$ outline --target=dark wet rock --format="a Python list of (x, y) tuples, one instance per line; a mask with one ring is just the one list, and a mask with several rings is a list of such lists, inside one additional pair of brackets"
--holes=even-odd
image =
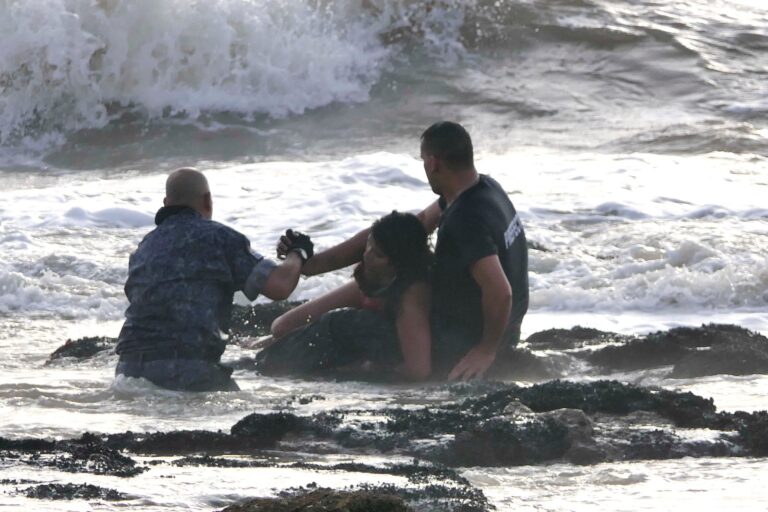
[(0, 479), (0, 485), (18, 485), (31, 484), (36, 483), (35, 481), (23, 479), (19, 480), (15, 479)]
[[(636, 410), (655, 411), (673, 420), (676, 425), (683, 427), (702, 427), (708, 425), (714, 419), (716, 410), (712, 399), (705, 399), (691, 393), (681, 393), (660, 389), (644, 388), (613, 381), (599, 381), (588, 383), (577, 383), (557, 380), (542, 384), (489, 394), (484, 399), (488, 405), (497, 400), (508, 403), (514, 399), (518, 399), (537, 413), (560, 409), (579, 409), (586, 413), (603, 412), (618, 414), (627, 414)], [(483, 407), (483, 401), (476, 401), (474, 407)]]
[(574, 443), (563, 455), (563, 459), (568, 462), (575, 465), (590, 465), (600, 463), (605, 461), (609, 458), (606, 450), (593, 443), (582, 444), (580, 443)]
[(732, 374), (736, 375), (768, 373), (768, 339), (761, 335), (733, 325), (711, 324), (698, 327), (682, 327), (653, 333), (641, 338), (633, 339), (621, 345), (605, 347), (589, 355), (587, 359), (590, 363), (609, 370), (628, 371), (675, 365), (670, 376), (681, 378), (720, 374)]
[(48, 363), (63, 358), (88, 359), (104, 352), (113, 351), (116, 343), (116, 338), (100, 337), (86, 337), (75, 340), (67, 340), (64, 345), (56, 349), (49, 357)]
[(742, 443), (749, 451), (752, 454), (756, 456), (768, 456), (768, 412), (764, 411), (760, 411), (751, 415), (753, 416), (739, 428), (739, 436)]
[(733, 413), (720, 413), (717, 418), (713, 428), (718, 428), (722, 430), (732, 430), (737, 432), (736, 442), (740, 444), (744, 449), (745, 453), (756, 456), (768, 456), (768, 411), (760, 411), (749, 413), (741, 411)]
[(592, 439), (593, 433), (593, 422), (583, 411), (576, 409), (560, 409), (540, 415), (544, 418), (550, 418), (566, 427), (567, 429), (567, 441), (571, 444), (579, 442), (586, 442)]
[(403, 512), (414, 510), (407, 506), (403, 499), (394, 495), (376, 491), (359, 490), (355, 491), (343, 491), (322, 488), (305, 493), (281, 496), (276, 498), (256, 498), (243, 503), (225, 508), (223, 512), (295, 512), (299, 511), (328, 512)]
[(677, 378), (687, 378), (720, 374), (739, 375), (762, 374), (768, 373), (768, 338), (756, 333), (734, 326), (704, 326), (707, 341), (711, 341), (708, 349), (691, 351), (675, 364), (670, 376)]
[(290, 489), (282, 492), (275, 498), (257, 498), (226, 508), (223, 512), (297, 512), (301, 511), (366, 512), (410, 511), (417, 510), (428, 512), (487, 512), (494, 509), (480, 490), (464, 484), (454, 485), (446, 485), (442, 483), (430, 483), (426, 485), (413, 487), (408, 486), (380, 485), (365, 484), (341, 490), (318, 488), (316, 484), (310, 484), (306, 487)]
[(0, 461), (9, 458), (14, 458), (23, 463), (31, 466), (56, 468), (61, 471), (72, 473), (85, 473), (123, 477), (130, 477), (142, 473), (146, 468), (137, 467), (135, 461), (103, 443), (101, 439), (92, 434), (84, 434), (80, 439), (59, 441), (53, 441), (34, 439), (8, 440), (0, 437)]
[(458, 466), (513, 466), (534, 464), (561, 458), (571, 444), (567, 440), (568, 430), (566, 426), (551, 418), (518, 424), (501, 417), (488, 420), (470, 430), (459, 433), (448, 447), (439, 457), (443, 463)]
[(490, 379), (510, 380), (539, 381), (561, 376), (564, 370), (558, 365), (556, 360), (552, 358), (544, 358), (536, 355), (529, 350), (516, 348), (516, 349), (500, 352), (486, 376)]
[(302, 405), (306, 405), (315, 401), (323, 401), (327, 399), (321, 395), (305, 395), (303, 396), (292, 396), (290, 401), (298, 401)]
[(259, 439), (266, 446), (272, 446), (290, 432), (298, 432), (304, 430), (307, 426), (307, 419), (295, 415), (290, 413), (282, 413), (260, 414), (254, 413), (242, 419), (231, 428), (231, 435), (251, 439)]
[(691, 352), (692, 348), (661, 337), (650, 337), (645, 339), (635, 339), (624, 345), (616, 346), (609, 346), (599, 350), (588, 356), (587, 360), (592, 364), (613, 371), (631, 371), (672, 365)]
[(677, 459), (685, 457), (705, 457), (732, 456), (737, 455), (732, 445), (724, 441), (709, 442), (699, 441), (685, 441), (673, 432), (658, 430), (646, 430), (639, 429), (623, 433), (621, 437), (626, 444), (622, 456), (622, 460), (656, 460)]
[[(614, 381), (580, 382), (553, 381), (525, 387), (513, 384), (479, 383), (444, 386), (450, 401), (416, 409), (396, 407), (331, 411), (305, 416), (284, 412), (248, 415), (232, 426), (230, 432), (182, 431), (149, 433), (85, 434), (81, 438), (61, 441), (0, 439), (0, 465), (20, 464), (102, 475), (131, 476), (150, 469), (147, 464), (140, 467), (126, 453), (185, 456), (171, 464), (238, 468), (273, 466), (403, 475), (414, 485), (429, 486), (450, 481), (452, 487), (466, 485), (450, 475), (451, 467), (476, 466), (513, 466), (561, 461), (579, 464), (626, 460), (732, 456), (768, 456), (768, 413), (717, 413), (712, 400), (687, 393), (635, 386)], [(311, 464), (297, 462), (294, 466), (274, 463), (262, 458), (237, 460), (231, 456), (261, 454), (266, 450), (293, 453), (389, 454), (416, 458), (420, 464), (377, 467), (355, 463), (313, 468)], [(684, 436), (682, 429), (713, 429), (718, 435)]]
[(272, 467), (274, 464), (261, 461), (245, 460), (228, 458), (214, 457), (206, 454), (201, 456), (193, 456), (183, 457), (172, 462), (172, 464), (179, 467), (196, 466), (230, 468)]
[(120, 501), (130, 499), (129, 497), (112, 489), (108, 489), (88, 484), (44, 484), (28, 488), (24, 492), (25, 496), (29, 498), (56, 500), (73, 500), (77, 499), (88, 500), (98, 499), (108, 501)]
[(56, 449), (57, 444), (56, 441), (41, 439), (37, 439), (33, 438), (29, 439), (9, 439), (0, 437), (0, 450), (9, 450), (24, 452), (50, 452)]
[(197, 453), (249, 453), (273, 446), (275, 440), (256, 437), (246, 438), (238, 438), (220, 431), (216, 432), (197, 430), (193, 431), (179, 431), (138, 434), (129, 432), (127, 433), (108, 436), (106, 442), (111, 446), (137, 453), (155, 455), (181, 455)]
[(302, 417), (289, 413), (280, 412), (264, 414), (255, 413), (247, 416), (234, 425), (231, 429), (232, 436), (245, 439), (257, 439), (269, 445), (273, 445), (289, 433), (304, 434), (322, 437), (329, 437), (342, 421), (340, 414), (330, 413), (323, 413), (308, 417)]
[(610, 343), (626, 343), (634, 339), (634, 337), (578, 326), (568, 329), (551, 329), (535, 333), (529, 336), (525, 341), (532, 349), (541, 350), (569, 350)]

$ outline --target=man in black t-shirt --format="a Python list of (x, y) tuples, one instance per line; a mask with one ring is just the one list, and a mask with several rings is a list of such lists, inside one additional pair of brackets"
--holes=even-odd
[[(521, 221), (507, 195), (498, 183), (490, 177), (478, 174), (474, 166), (472, 141), (466, 130), (456, 123), (444, 122), (432, 125), (421, 137), (421, 154), (427, 178), (433, 191), (441, 197), (436, 204), (440, 210), (433, 282), (432, 326), (434, 359), (437, 364), (451, 368), (449, 379), (470, 378), (483, 375), (493, 362), (499, 349), (516, 345), (519, 340), (520, 326), (528, 305), (527, 244)], [(429, 207), (423, 214), (423, 220), (429, 220)]]
[[(438, 366), (449, 370), (449, 379), (468, 379), (482, 376), (493, 363), (499, 350), (516, 344), (519, 339), (520, 325), (528, 307), (528, 283), (527, 244), (521, 221), (507, 195), (497, 182), (488, 176), (478, 174), (474, 166), (472, 140), (464, 128), (453, 122), (441, 122), (430, 126), (421, 136), (421, 154), (426, 175), (432, 190), (441, 197), (418, 215), (428, 232), (439, 228), (436, 247), (431, 312), (433, 359)], [(302, 274), (313, 275), (349, 266), (361, 259), (369, 233), (367, 228), (344, 242), (313, 257), (302, 269)]]

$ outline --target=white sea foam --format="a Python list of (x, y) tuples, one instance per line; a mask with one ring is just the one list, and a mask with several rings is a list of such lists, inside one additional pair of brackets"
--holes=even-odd
[(4, 35), (0, 58), (0, 76), (5, 87), (0, 99), (0, 142), (24, 138), (28, 132), (43, 135), (81, 128), (101, 128), (110, 120), (110, 104), (131, 105), (151, 116), (186, 114), (194, 117), (202, 111), (228, 111), (246, 114), (263, 113), (274, 116), (293, 114), (334, 102), (366, 101), (371, 86), (376, 82), (389, 52), (377, 41), (377, 32), (365, 18), (345, 17), (330, 6), (312, 6), (304, 2), (255, 1), (237, 0), (190, 4), (181, 0), (137, 1), (42, 0), (34, 2), (13, 2), (0, 5), (0, 30)]
[(125, 208), (110, 208), (98, 211), (92, 212), (87, 211), (79, 207), (73, 207), (64, 214), (64, 216), (80, 223), (85, 223), (106, 228), (113, 227), (139, 228), (153, 225), (153, 217), (145, 213)]

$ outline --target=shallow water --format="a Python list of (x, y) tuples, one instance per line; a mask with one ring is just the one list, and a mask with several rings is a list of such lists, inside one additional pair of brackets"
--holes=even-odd
[[(418, 158), (418, 134), (433, 121), (449, 117), (467, 125), (475, 141), (478, 169), (497, 178), (510, 194), (534, 248), (530, 251), (531, 309), (523, 325), (523, 337), (548, 328), (582, 325), (631, 335), (708, 322), (733, 323), (768, 335), (768, 134), (765, 74), (768, 70), (768, 10), (758, 1), (622, 2), (616, 0), (501, 2), (443, 0), (427, 11), (423, 3), (404, 0), (341, 3), (268, 0), (229, 0), (213, 3), (38, 0), (0, 4), (0, 151), (0, 349), (0, 436), (68, 438), (84, 433), (186, 429), (225, 430), (248, 413), (285, 410), (305, 415), (334, 408), (375, 409), (390, 405), (419, 406), (448, 400), (447, 388), (301, 381), (235, 373), (242, 392), (192, 395), (162, 391), (130, 378), (113, 382), (114, 356), (44, 365), (50, 353), (68, 338), (117, 335), (126, 302), (122, 291), (129, 253), (152, 226), (168, 170), (194, 164), (207, 173), (214, 195), (214, 217), (247, 234), (254, 248), (268, 255), (285, 227), (309, 231), (320, 248), (337, 243), (393, 209), (418, 210), (433, 201)], [(768, 497), (754, 477), (765, 470), (765, 460), (686, 459), (577, 467), (559, 465), (498, 469), (468, 469), (465, 473), (502, 510), (668, 510), (674, 508), (764, 510)], [(212, 510), (246, 497), (313, 481), (342, 486), (359, 475), (252, 469), (246, 474), (215, 468), (175, 468), (128, 479), (24, 470), (0, 466), (0, 479), (96, 483), (140, 496), (126, 503), (40, 502), (0, 493), (0, 506), (57, 510), (172, 509)], [(623, 381), (689, 391), (714, 399), (720, 411), (768, 409), (767, 376), (720, 376), (670, 380), (662, 370), (609, 375)], [(345, 281), (348, 271), (301, 281), (294, 298), (311, 298)], [(246, 350), (230, 346), (225, 362), (249, 355)], [(591, 379), (582, 368), (573, 368), (569, 379)], [(324, 396), (302, 404), (298, 397)]]

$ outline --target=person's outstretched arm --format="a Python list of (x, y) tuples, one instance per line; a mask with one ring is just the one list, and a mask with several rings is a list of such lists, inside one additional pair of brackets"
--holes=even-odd
[(361, 261), (370, 232), (370, 228), (366, 228), (356, 234), (351, 238), (315, 255), (309, 259), (302, 269), (302, 274), (309, 276), (320, 274), (347, 267)]
[(512, 291), (497, 254), (478, 259), (470, 268), (471, 275), (481, 289), (483, 318), (483, 331), (480, 343), (474, 346), (459, 362), (448, 375), (450, 380), (459, 379), (466, 380), (483, 375), (494, 361), (510, 316), (512, 305)]
[(305, 326), (315, 321), (328, 311), (344, 307), (352, 307), (359, 308), (361, 304), (361, 297), (359, 287), (355, 281), (351, 281), (321, 296), (294, 308), (275, 319), (271, 326), (271, 333), (274, 338), (280, 338), (297, 329)]
[(298, 253), (294, 252), (289, 252), (282, 263), (278, 265), (270, 264), (272, 269), (267, 271), (270, 272), (265, 276), (263, 271), (259, 271), (259, 267), (267, 268), (267, 265), (261, 264), (256, 268), (246, 282), (243, 291), (248, 298), (253, 300), (260, 294), (261, 294), (273, 300), (282, 300), (288, 298), (297, 286), (299, 278), (301, 274), (302, 263), (302, 259)]
[[(302, 270), (302, 274), (309, 276), (316, 275), (347, 267), (361, 261), (371, 229), (366, 228), (343, 242), (324, 251), (317, 253), (307, 261)], [(416, 215), (429, 233), (433, 232), (438, 224), (441, 212), (438, 202), (436, 201)], [(280, 245), (277, 253), (281, 252)]]

